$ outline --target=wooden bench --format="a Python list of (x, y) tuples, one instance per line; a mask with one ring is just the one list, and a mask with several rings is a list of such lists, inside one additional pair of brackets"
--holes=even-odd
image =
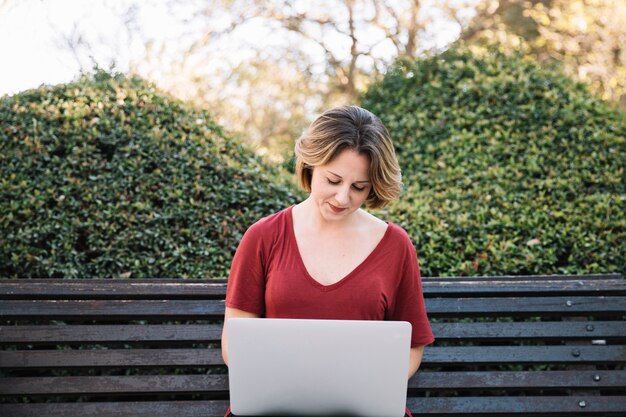
[[(0, 417), (147, 416), (223, 416), (228, 404), (228, 381), (219, 346), (224, 306), (225, 285), (224, 281), (192, 280), (0, 280)], [(408, 405), (415, 416), (508, 415), (626, 415), (626, 281), (620, 275), (473, 278), (424, 278), (424, 291), (437, 342), (426, 350), (421, 370), (409, 382)]]

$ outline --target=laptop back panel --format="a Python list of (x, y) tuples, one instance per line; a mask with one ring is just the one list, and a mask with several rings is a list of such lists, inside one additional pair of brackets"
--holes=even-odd
[(231, 409), (236, 416), (256, 415), (342, 415), (368, 417), (402, 417), (405, 410), (411, 330), (411, 326), (408, 322), (332, 320), (267, 319), (236, 318), (228, 321), (229, 376)]

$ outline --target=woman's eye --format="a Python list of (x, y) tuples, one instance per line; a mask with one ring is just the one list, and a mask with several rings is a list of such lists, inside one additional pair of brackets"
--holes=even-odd
[[(332, 185), (338, 185), (342, 182), (340, 180), (334, 181), (328, 178), (327, 179), (328, 183)], [(356, 191), (359, 192), (364, 191), (365, 187), (360, 187), (353, 185), (352, 184), (352, 188)]]

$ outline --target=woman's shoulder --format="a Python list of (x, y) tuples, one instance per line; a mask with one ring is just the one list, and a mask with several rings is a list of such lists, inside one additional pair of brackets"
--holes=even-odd
[(395, 237), (409, 238), (407, 233), (402, 226), (399, 225), (390, 221), (383, 220), (376, 216), (364, 210), (360, 210), (366, 225), (370, 229), (386, 229), (386, 233)]
[(261, 236), (268, 236), (275, 232), (282, 232), (287, 228), (290, 223), (290, 219), (292, 206), (261, 218), (251, 225), (246, 232), (246, 234), (251, 234)]
[(388, 227), (387, 232), (389, 236), (390, 240), (399, 246), (409, 247), (413, 247), (413, 244), (411, 238), (403, 227), (395, 223), (391, 222), (387, 222)]

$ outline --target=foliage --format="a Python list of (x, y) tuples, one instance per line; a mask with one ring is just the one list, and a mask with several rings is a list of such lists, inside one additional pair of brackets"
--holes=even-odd
[(188, 106), (159, 92), (141, 79), (108, 74), (101, 71), (90, 77), (84, 77), (73, 83), (51, 87), (43, 87), (0, 99), (0, 277), (193, 277), (226, 276), (233, 253), (246, 227), (259, 218), (283, 207), (298, 198), (292, 185), (283, 179), (282, 171), (264, 164), (237, 141), (228, 137), (206, 112)]
[(621, 97), (622, 105), (626, 105), (626, 28), (623, 23), (626, 19), (626, 0), (508, 0), (498, 2), (482, 1), (477, 4), (475, 16), (465, 26), (460, 38), (475, 45), (488, 44), (496, 40), (501, 44), (513, 49), (523, 48), (540, 62), (552, 63), (557, 62), (563, 64), (566, 73), (576, 79), (588, 83), (590, 89), (603, 98), (618, 102)]
[(418, 61), (398, 60), (382, 81), (370, 87), (363, 99), (363, 105), (381, 117), (395, 140), (405, 179), (406, 189), (402, 200), (390, 208), (391, 218), (404, 226), (415, 241), (424, 275), (476, 275), (626, 272), (626, 183), (624, 173), (626, 165), (626, 121), (623, 113), (590, 95), (585, 85), (577, 84), (558, 72), (541, 68), (529, 60), (496, 52), (479, 56), (461, 48), (454, 48), (441, 55)]

